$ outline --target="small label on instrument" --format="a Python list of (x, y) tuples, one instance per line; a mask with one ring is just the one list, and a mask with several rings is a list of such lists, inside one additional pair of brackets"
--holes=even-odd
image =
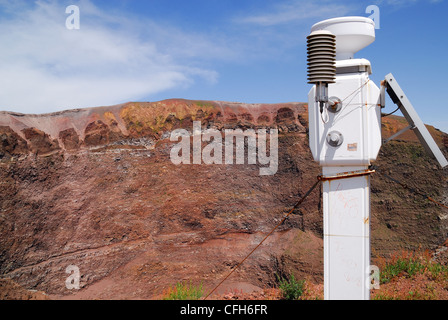
[(347, 146), (347, 150), (350, 151), (357, 151), (357, 143), (352, 143), (354, 144), (348, 144)]

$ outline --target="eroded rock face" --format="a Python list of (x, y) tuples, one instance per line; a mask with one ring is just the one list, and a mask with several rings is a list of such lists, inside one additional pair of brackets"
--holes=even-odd
[(71, 129), (64, 130), (60, 132), (59, 137), (59, 138), (62, 142), (66, 150), (70, 151), (77, 150), (80, 148), (81, 142), (77, 133), (74, 128), (69, 128)]
[(9, 127), (4, 126), (0, 126), (0, 159), (10, 160), (12, 156), (19, 156), (27, 154), (28, 150), (27, 142)]
[[(165, 134), (180, 128), (191, 129), (194, 121), (200, 121), (203, 129), (214, 128), (219, 130), (239, 128), (243, 129), (254, 128), (277, 128), (280, 133), (296, 132), (307, 133), (308, 115), (307, 105), (302, 103), (274, 104), (251, 104), (209, 101), (193, 101), (178, 99), (173, 99), (151, 103), (130, 103), (116, 106), (77, 110), (39, 116), (29, 116), (3, 112), (0, 116), (0, 127), (9, 138), (4, 137), (5, 145), (0, 147), (0, 153), (9, 154), (11, 148), (17, 148), (19, 153), (26, 154), (25, 143), (29, 152), (43, 154), (66, 150), (74, 151), (82, 149), (115, 144), (123, 145), (122, 141), (142, 138), (159, 139)], [(405, 127), (407, 123), (403, 118), (392, 116), (383, 119), (383, 136), (387, 137)], [(428, 125), (429, 130), (440, 147), (446, 147), (448, 136)], [(400, 136), (400, 140), (418, 142), (414, 134), (410, 131)]]
[(34, 128), (27, 128), (22, 130), (22, 132), (29, 144), (30, 149), (34, 154), (39, 155), (44, 155), (60, 150), (59, 144), (56, 139), (52, 139), (49, 135), (42, 131), (38, 129)]
[(108, 144), (109, 140), (109, 127), (104, 123), (100, 120), (91, 123), (86, 126), (85, 133), (84, 144), (87, 146), (97, 146), (104, 145)]
[[(301, 103), (252, 105), (237, 103), (209, 101), (192, 101), (177, 99), (151, 103), (130, 103), (118, 106), (88, 109), (43, 116), (0, 114), (0, 278), (12, 278), (24, 288), (43, 291), (53, 298), (97, 299), (156, 298), (176, 282), (187, 280), (204, 284), (205, 291), (212, 288), (277, 224), (314, 182), (321, 169), (313, 161), (309, 150), (307, 131), (307, 106)], [(316, 190), (307, 200), (234, 275), (232, 281), (248, 283), (262, 289), (276, 284), (276, 275), (294, 274), (297, 279), (308, 277), (312, 281), (321, 282), (323, 274), (322, 239), (322, 214), (320, 191)], [(229, 129), (279, 128), (279, 170), (274, 176), (259, 176), (260, 165), (174, 165), (170, 160), (170, 151), (174, 144), (168, 137), (173, 130), (182, 128), (192, 131), (193, 121), (201, 121), (202, 128)], [(399, 248), (435, 248), (447, 239), (447, 220), (441, 208), (430, 205), (407, 190), (403, 190), (376, 175), (372, 178), (372, 246), (376, 254), (387, 254)], [(386, 169), (388, 174), (420, 190), (425, 190), (442, 202), (447, 196), (447, 173), (439, 169), (433, 160), (425, 156), (423, 148), (407, 140), (393, 142), (383, 147), (377, 165)], [(71, 265), (79, 267), (81, 275), (81, 291), (71, 291), (66, 288), (66, 268)], [(386, 133), (401, 129), (400, 119), (392, 118), (383, 128)], [(447, 135), (433, 130), (436, 139), (442, 147)]]

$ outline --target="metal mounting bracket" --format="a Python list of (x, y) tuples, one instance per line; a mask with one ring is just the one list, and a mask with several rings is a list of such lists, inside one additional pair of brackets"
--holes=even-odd
[(385, 78), (384, 83), (388, 94), (392, 100), (400, 109), (400, 110), (408, 122), (409, 126), (390, 137), (385, 141), (389, 141), (406, 131), (412, 129), (428, 153), (429, 154), (436, 159), (442, 168), (448, 166), (448, 162), (421, 119), (420, 118), (409, 100), (392, 74), (390, 73)]
[(394, 134), (388, 138), (383, 140), (383, 144), (385, 144), (392, 140), (396, 138), (405, 132), (409, 130), (414, 130), (416, 126), (410, 125), (408, 126)]

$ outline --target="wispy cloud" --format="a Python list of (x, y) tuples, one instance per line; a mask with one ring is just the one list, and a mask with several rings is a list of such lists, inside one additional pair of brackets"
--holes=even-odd
[(446, 0), (376, 0), (374, 4), (381, 5), (385, 5), (393, 7), (402, 7), (414, 5), (420, 2), (424, 2), (432, 4), (436, 4), (441, 3)]
[[(188, 87), (196, 81), (217, 82), (218, 73), (195, 63), (195, 59), (211, 53), (204, 48), (214, 48), (206, 37), (188, 34), (179, 30), (171, 30), (171, 38), (166, 28), (157, 25), (149, 20), (141, 21), (101, 10), (88, 0), (78, 2), (81, 13), (81, 30), (68, 30), (65, 25), (66, 18), (65, 7), (58, 1), (37, 1), (33, 4), (22, 1), (0, 0), (0, 13), (3, 17), (0, 21), (0, 62), (0, 109), (31, 113), (49, 112), (62, 109), (105, 105), (140, 99), (176, 87)], [(194, 43), (191, 47), (174, 45), (181, 37), (184, 43)]]
[(274, 5), (269, 12), (262, 12), (250, 14), (237, 18), (242, 23), (248, 23), (263, 26), (270, 26), (302, 22), (304, 20), (308, 21), (311, 19), (341, 16), (345, 15), (353, 10), (353, 6), (333, 1), (328, 1), (322, 0), (318, 1), (314, 0), (314, 1), (309, 0), (305, 1), (294, 0), (281, 3)]

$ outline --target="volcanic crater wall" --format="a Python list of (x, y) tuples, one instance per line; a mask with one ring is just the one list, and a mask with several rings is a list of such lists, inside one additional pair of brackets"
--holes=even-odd
[[(190, 280), (204, 283), (204, 288), (210, 288), (240, 261), (283, 217), (314, 182), (321, 169), (313, 162), (309, 149), (307, 131), (307, 105), (302, 103), (266, 104), (248, 104), (213, 101), (194, 101), (174, 99), (150, 103), (130, 103), (108, 107), (74, 110), (45, 115), (25, 115), (7, 112), (0, 112), (0, 277), (12, 279), (25, 288), (43, 291), (54, 297), (97, 298), (154, 298), (177, 281)], [(323, 270), (322, 243), (322, 219), (320, 191), (316, 191), (241, 268), (234, 276), (234, 281), (263, 288), (275, 284), (278, 276), (291, 274), (317, 282), (322, 281)], [(377, 174), (372, 177), (372, 248), (375, 255), (385, 255), (398, 249), (437, 248), (447, 240), (448, 212)], [(201, 121), (202, 128), (229, 129), (275, 128), (279, 130), (279, 170), (274, 176), (259, 176), (259, 165), (174, 165), (170, 160), (170, 132), (180, 128), (192, 130), (194, 121)], [(448, 196), (447, 173), (426, 155), (413, 134), (409, 134), (385, 145), (376, 164), (389, 175), (446, 203)], [(74, 292), (65, 288), (66, 268), (72, 264), (80, 268), (82, 289)], [(386, 137), (406, 126), (401, 117), (390, 117), (383, 120), (383, 133)], [(447, 135), (429, 126), (430, 131), (443, 151), (447, 153)]]

